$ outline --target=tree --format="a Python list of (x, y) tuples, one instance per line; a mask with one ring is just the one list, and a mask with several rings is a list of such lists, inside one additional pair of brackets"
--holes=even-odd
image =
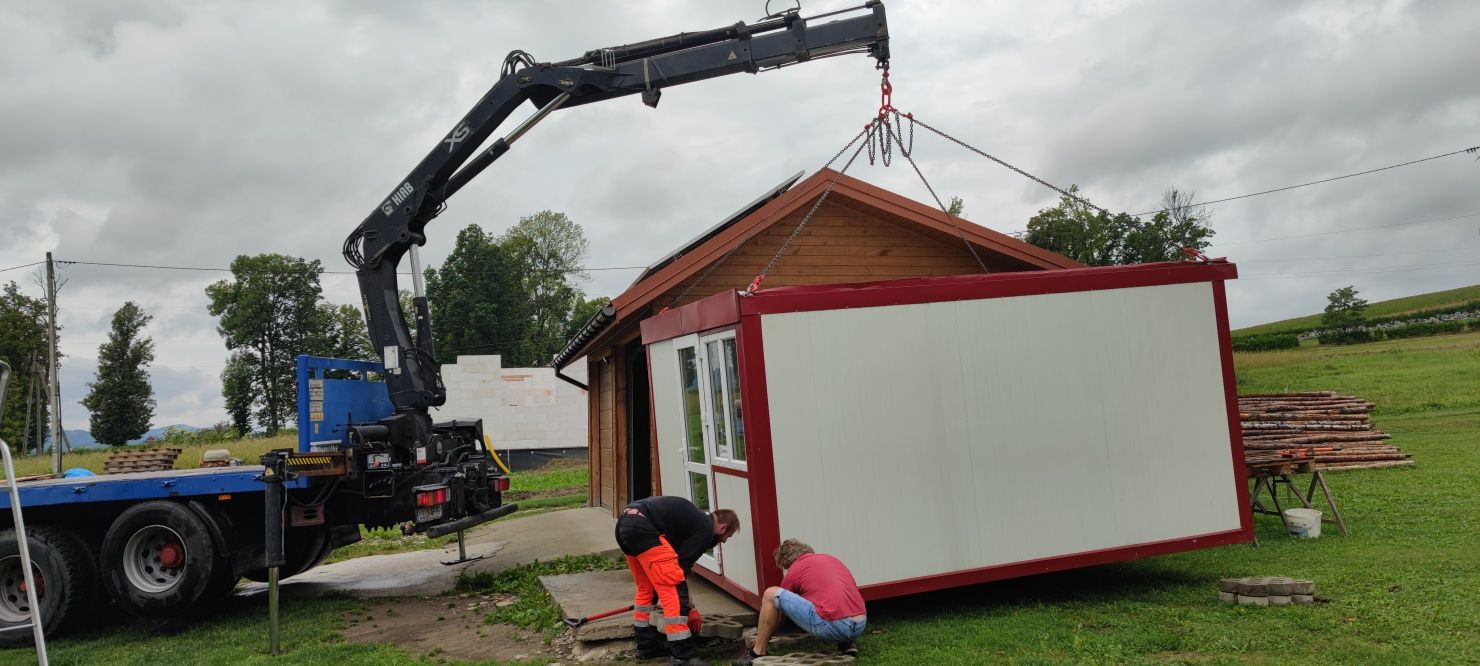
[(563, 337), (567, 342), (562, 344), (562, 348), (571, 339), (579, 332), (581, 328), (595, 316), (597, 312), (611, 303), (611, 299), (607, 297), (599, 297), (587, 300), (583, 295), (573, 309), (564, 332)]
[[(329, 325), (326, 338), (327, 347), (319, 353), (328, 357), (363, 360), (373, 360), (379, 357), (369, 337), (368, 329), (364, 315), (358, 307), (350, 304), (336, 304), (324, 303), (319, 306), (323, 309), (323, 316)], [(409, 310), (410, 306), (402, 305)]]
[(426, 286), (433, 325), (436, 355), (441, 362), (452, 362), (458, 355), (497, 354), (512, 357), (516, 355), (532, 327), (529, 304), (516, 262), (509, 252), (477, 225), (469, 225), (458, 233), (453, 250), (439, 269), (426, 269)]
[(149, 430), (156, 405), (147, 365), (155, 360), (153, 339), (141, 334), (153, 317), (146, 314), (133, 301), (128, 301), (113, 314), (108, 340), (99, 347), (98, 365), (94, 381), (88, 384), (89, 390), (80, 403), (90, 411), (90, 432), (98, 443), (110, 446), (120, 446), (139, 438)]
[(953, 196), (950, 201), (946, 212), (951, 215), (958, 217), (964, 216), (965, 207), (964, 200), (958, 196)]
[[(1028, 221), (1026, 242), (1062, 254), (1087, 265), (1098, 266), (1170, 261), (1184, 257), (1182, 249), (1188, 247), (1201, 251), (1209, 245), (1214, 232), (1209, 223), (1211, 215), (1204, 207), (1192, 203), (1193, 194), (1172, 188), (1163, 194), (1163, 208), (1146, 221), (1125, 213), (1113, 214), (1094, 208), (1075, 197), (1061, 196), (1059, 206), (1041, 210)], [(1076, 195), (1079, 189), (1075, 185), (1068, 192)]]
[[(47, 427), (40, 427), (41, 437), (39, 443), (34, 435), (38, 423), (45, 423), (50, 417), (46, 392), (41, 390), (38, 395), (28, 391), (33, 377), (46, 381), (47, 310), (45, 300), (22, 295), (17, 284), (13, 281), (6, 284), (0, 292), (0, 359), (4, 359), (13, 369), (2, 406), (4, 419), (0, 423), (0, 438), (18, 447), (27, 442), (38, 451), (43, 448), (51, 430)], [(28, 400), (34, 394), (40, 400)]]
[(531, 324), (524, 343), (510, 366), (543, 366), (566, 344), (565, 331), (575, 308), (584, 299), (577, 286), (589, 277), (582, 267), (589, 245), (581, 227), (562, 213), (544, 210), (522, 218), (499, 242), (511, 253), (522, 277), (529, 305)]
[(1321, 343), (1326, 344), (1338, 344), (1367, 341), (1371, 335), (1361, 327), (1364, 323), (1367, 301), (1356, 297), (1358, 292), (1352, 285), (1332, 291), (1328, 296), (1328, 303), (1322, 316), (1322, 325), (1325, 330), (1321, 336)]
[(219, 317), (218, 331), (225, 339), (226, 345), (250, 370), (250, 384), (257, 423), (271, 436), (296, 415), (296, 356), (305, 353), (321, 353), (329, 346), (329, 333), (332, 327), (321, 307), (320, 262), (275, 254), (239, 256), (230, 265), (234, 278), (213, 283), (206, 288), (210, 314)]
[(250, 358), (243, 354), (232, 354), (229, 358), (226, 366), (221, 375), (223, 397), (230, 424), (235, 430), (238, 436), (243, 437), (252, 432), (251, 420), (254, 398), (252, 385), (253, 373)]

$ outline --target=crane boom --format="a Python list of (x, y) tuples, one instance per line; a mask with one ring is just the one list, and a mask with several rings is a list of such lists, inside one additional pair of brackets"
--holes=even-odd
[[(453, 194), (505, 153), (530, 128), (556, 109), (638, 94), (648, 106), (657, 106), (663, 88), (735, 73), (758, 71), (852, 52), (869, 53), (881, 66), (888, 63), (888, 33), (883, 3), (871, 0), (864, 5), (807, 19), (794, 10), (759, 21), (589, 51), (577, 58), (553, 63), (538, 63), (521, 50), (508, 55), (501, 78), (344, 241), (343, 254), (356, 269), (371, 341), (383, 355), (388, 393), (397, 413), (364, 435), (385, 436), (403, 454), (427, 443), (433, 432), (427, 409), (445, 403), (446, 393), (432, 347), (431, 324), (424, 297), (414, 298), (415, 338), (410, 332), (400, 305), (396, 272), (404, 253), (425, 243), (424, 229)], [(509, 133), (480, 148), (520, 105), (531, 102), (538, 110)], [(818, 19), (849, 15), (822, 23)]]

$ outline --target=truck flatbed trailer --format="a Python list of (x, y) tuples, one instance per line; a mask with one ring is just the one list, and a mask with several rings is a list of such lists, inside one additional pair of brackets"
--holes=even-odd
[[(71, 507), (93, 502), (137, 501), (201, 497), (214, 499), (224, 495), (262, 493), (265, 487), (260, 479), (265, 469), (262, 465), (244, 465), (232, 467), (132, 472), (85, 477), (40, 479), (19, 482), (17, 486), (23, 509), (62, 505)], [(311, 477), (295, 477), (284, 482), (286, 487), (296, 489), (309, 488)], [(0, 509), (9, 509), (10, 501), (8, 493), (0, 493)], [(0, 483), (0, 489), (7, 487), (9, 483)]]

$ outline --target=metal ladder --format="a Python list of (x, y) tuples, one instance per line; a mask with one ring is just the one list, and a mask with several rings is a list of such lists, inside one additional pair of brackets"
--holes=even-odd
[[(8, 443), (0, 437), (0, 456), (3, 460), (6, 483), (22, 567), (31, 618), (29, 625), (19, 625), (5, 628), (6, 632), (28, 628), (32, 628), (39, 666), (48, 666), (48, 658), (40, 609), (25, 529), (13, 462)], [(4, 360), (0, 360), (0, 416), (3, 416), (4, 403), (11, 372), (10, 366)]]

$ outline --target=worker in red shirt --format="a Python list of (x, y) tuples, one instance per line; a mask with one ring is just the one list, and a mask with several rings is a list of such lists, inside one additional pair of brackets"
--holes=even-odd
[[(707, 663), (698, 657), (694, 638), (700, 623), (699, 612), (691, 606), (686, 578), (699, 557), (739, 531), (740, 523), (735, 511), (720, 508), (708, 514), (686, 499), (670, 496), (655, 496), (632, 502), (621, 512), (616, 525), (616, 540), (624, 554), (635, 583), (633, 622), (638, 659), (669, 657), (674, 666), (702, 666)], [(653, 616), (654, 605), (660, 606), (661, 615)]]
[(766, 654), (768, 641), (780, 624), (783, 614), (804, 630), (822, 640), (835, 643), (840, 651), (851, 656), (857, 656), (856, 640), (864, 631), (867, 619), (864, 601), (852, 574), (842, 562), (831, 555), (815, 553), (811, 547), (799, 540), (787, 539), (775, 551), (775, 562), (786, 573), (779, 587), (771, 587), (764, 591), (754, 644), (743, 654), (731, 662), (735, 666), (748, 666), (757, 658)]

